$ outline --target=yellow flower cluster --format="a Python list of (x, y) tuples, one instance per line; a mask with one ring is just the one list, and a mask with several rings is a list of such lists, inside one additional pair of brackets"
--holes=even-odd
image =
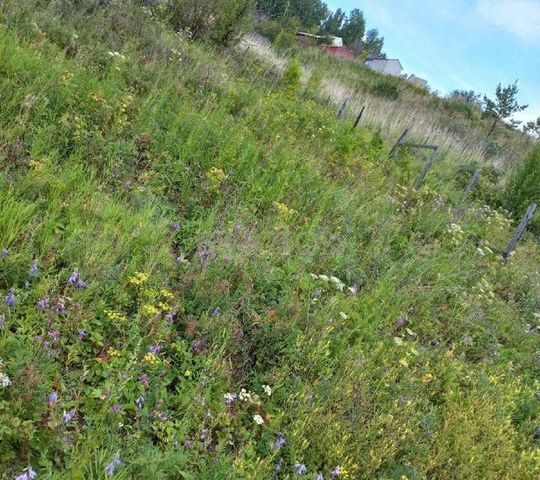
[(273, 202), (273, 205), (277, 212), (279, 217), (283, 219), (288, 219), (293, 216), (296, 212), (295, 210), (282, 203), (278, 202)]
[(109, 347), (107, 353), (111, 358), (118, 357), (121, 355), (119, 351), (112, 347)]
[(147, 282), (149, 278), (149, 275), (145, 273), (141, 272), (137, 272), (134, 276), (129, 277), (128, 282), (132, 285), (136, 286), (140, 286)]
[(150, 304), (146, 304), (141, 307), (141, 309), (142, 313), (147, 316), (151, 317), (159, 314), (160, 310), (154, 306)]
[(111, 310), (105, 310), (104, 312), (107, 317), (112, 321), (123, 323), (127, 322), (127, 318), (123, 313)]
[(206, 174), (206, 179), (208, 180), (209, 184), (212, 189), (219, 189), (221, 185), (227, 178), (227, 176), (224, 171), (220, 168), (215, 167), (211, 167), (209, 171)]
[(159, 358), (155, 354), (151, 352), (147, 352), (144, 357), (144, 360), (145, 362), (153, 365), (159, 362)]

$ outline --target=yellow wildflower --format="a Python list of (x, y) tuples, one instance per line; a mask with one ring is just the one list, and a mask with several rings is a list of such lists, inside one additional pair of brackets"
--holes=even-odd
[(145, 314), (147, 316), (154, 316), (159, 314), (161, 312), (155, 306), (148, 304), (144, 304), (141, 309), (144, 315)]
[(145, 355), (144, 360), (146, 362), (152, 364), (159, 362), (159, 359), (155, 354), (151, 352), (147, 352)]
[(129, 277), (128, 282), (129, 280), (129, 283), (135, 286), (140, 286), (147, 282), (149, 278), (149, 275), (145, 273), (141, 272), (137, 272), (134, 276)]

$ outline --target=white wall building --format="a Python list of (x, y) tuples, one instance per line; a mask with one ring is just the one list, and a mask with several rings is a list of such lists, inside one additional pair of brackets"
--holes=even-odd
[(369, 58), (365, 61), (365, 65), (369, 68), (380, 73), (387, 75), (396, 76), (400, 76), (403, 69), (402, 65), (398, 59), (371, 58)]

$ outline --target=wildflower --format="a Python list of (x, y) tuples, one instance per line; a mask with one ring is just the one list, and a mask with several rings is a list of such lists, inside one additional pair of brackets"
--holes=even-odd
[(212, 315), (214, 317), (218, 316), (221, 312), (221, 308), (218, 306), (213, 310)]
[(7, 248), (3, 248), (1, 252), (0, 256), (4, 258), (8, 256), (9, 254), (9, 250)]
[(241, 401), (246, 401), (251, 400), (252, 396), (251, 392), (247, 392), (245, 388), (242, 388), (238, 396)]
[(134, 276), (129, 277), (128, 282), (133, 285), (136, 286), (140, 286), (148, 281), (149, 277), (149, 275), (145, 273), (141, 272), (137, 272)]
[(294, 470), (297, 476), (298, 475), (305, 475), (307, 472), (307, 467), (303, 464), (295, 464), (294, 466)]
[(253, 416), (253, 418), (254, 422), (258, 425), (263, 425), (265, 422), (262, 416), (257, 414)]
[(185, 440), (183, 443), (183, 445), (186, 449), (191, 447), (193, 443), (193, 441), (191, 440)]
[(21, 475), (15, 477), (15, 480), (31, 480), (37, 477), (37, 473), (33, 470), (34, 469), (30, 466), (25, 469)]
[(203, 429), (200, 434), (200, 438), (201, 440), (205, 440), (209, 431), (209, 429)]
[(332, 479), (333, 478), (336, 478), (340, 476), (341, 472), (341, 470), (339, 466), (335, 466), (331, 471), (330, 475)]
[(11, 289), (8, 293), (5, 298), (5, 303), (8, 308), (14, 308), (16, 305), (16, 298), (15, 293), (13, 289)]
[(3, 314), (0, 314), (0, 326), (4, 325), (5, 321), (5, 314), (1, 313)]
[(283, 463), (283, 459), (281, 457), (278, 462), (275, 464), (274, 468), (274, 472), (276, 473), (280, 473), (282, 468)]
[(87, 332), (84, 328), (80, 328), (78, 331), (77, 336), (82, 339), (83, 338), (87, 336)]
[(11, 381), (8, 375), (4, 373), (0, 372), (0, 387), (5, 388), (7, 388), (11, 383)]
[(48, 297), (43, 297), (43, 298), (37, 301), (36, 304), (38, 310), (43, 311), (47, 308), (48, 302)]
[(60, 332), (58, 331), (50, 331), (52, 332), (48, 332), (49, 337), (54, 341), (57, 341), (60, 337)]
[(120, 456), (116, 455), (111, 462), (107, 465), (105, 469), (105, 473), (109, 476), (113, 475), (116, 469), (116, 467), (120, 465), (121, 463)]
[(185, 257), (185, 255), (184, 254), (180, 254), (180, 255), (176, 257), (175, 262), (176, 260), (176, 265), (179, 266), (182, 264), (188, 264), (189, 262)]
[(143, 314), (144, 314), (151, 317), (158, 315), (160, 312), (155, 306), (148, 304), (146, 304), (141, 307)]
[(170, 228), (171, 232), (173, 232), (174, 233), (179, 231), (180, 229), (180, 225), (177, 223), (173, 223)]
[(135, 402), (138, 407), (139, 410), (142, 410), (143, 406), (145, 401), (144, 396), (141, 395), (141, 396), (136, 399)]
[(30, 276), (34, 276), (38, 274), (39, 267), (38, 265), (38, 261), (36, 260), (34, 260), (29, 270), (29, 274)]
[(56, 391), (52, 391), (48, 396), (47, 398), (47, 402), (49, 406), (53, 406), (57, 401), (58, 399), (58, 395)]
[(224, 394), (225, 404), (230, 405), (236, 401), (238, 397), (237, 396), (236, 394), (232, 393), (226, 393)]
[(192, 346), (192, 353), (196, 355), (203, 352), (206, 348), (206, 342), (205, 342), (202, 340), (195, 340)]
[(340, 312), (339, 314), (340, 316), (343, 320), (347, 320), (348, 319), (348, 315), (344, 312)]
[(120, 413), (122, 409), (121, 405), (117, 403), (116, 403), (111, 406), (109, 411), (112, 413)]
[(159, 360), (157, 356), (153, 353), (151, 352), (147, 352), (144, 357), (144, 361), (148, 363), (153, 364), (157, 363)]
[(286, 441), (284, 436), (282, 433), (278, 433), (278, 435), (273, 445), (273, 448), (277, 450), (278, 450), (283, 447), (286, 443)]
[(153, 346), (149, 346), (149, 352), (150, 352), (155, 355), (159, 354), (162, 348), (160, 345), (151, 345)]
[(176, 312), (174, 311), (172, 311), (167, 314), (166, 315), (166, 320), (167, 324), (172, 325), (174, 321), (174, 316), (175, 318)]
[(64, 423), (68, 423), (72, 421), (75, 416), (75, 410), (70, 410), (72, 411), (66, 412), (64, 409), (62, 416)]
[(68, 283), (78, 289), (82, 289), (86, 287), (87, 286), (87, 282), (83, 281), (80, 277), (78, 270), (74, 270), (68, 280)]
[(320, 472), (316, 475), (316, 476), (314, 480), (324, 480), (324, 478)]
[(56, 303), (54, 308), (56, 313), (59, 315), (63, 315), (65, 312), (65, 302), (63, 298), (59, 298)]
[(146, 387), (148, 387), (149, 383), (149, 378), (147, 374), (143, 373), (138, 378), (139, 381)]
[(210, 410), (207, 410), (204, 415), (205, 420), (207, 418), (213, 417), (212, 416), (212, 414)]

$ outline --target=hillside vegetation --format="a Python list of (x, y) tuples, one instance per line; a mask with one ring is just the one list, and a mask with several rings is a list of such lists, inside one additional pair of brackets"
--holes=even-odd
[(491, 167), (476, 160), (484, 174), (456, 224), (453, 211), (474, 168), (449, 149), (443, 149), (418, 192), (411, 187), (425, 160), (404, 148), (397, 159), (388, 157), (392, 142), (375, 128), (352, 128), (351, 119), (337, 120), (335, 106), (320, 97), (317, 84), (301, 84), (297, 68), (283, 76), (255, 52), (214, 47), (178, 34), (149, 10), (129, 1), (14, 1), (0, 3), (0, 478), (5, 479), (232, 479), (474, 479), (485, 478), (534, 479), (540, 474), (540, 351), (540, 247), (528, 233), (508, 262), (497, 253), (505, 248), (515, 228), (507, 213), (496, 208), (502, 187)]

